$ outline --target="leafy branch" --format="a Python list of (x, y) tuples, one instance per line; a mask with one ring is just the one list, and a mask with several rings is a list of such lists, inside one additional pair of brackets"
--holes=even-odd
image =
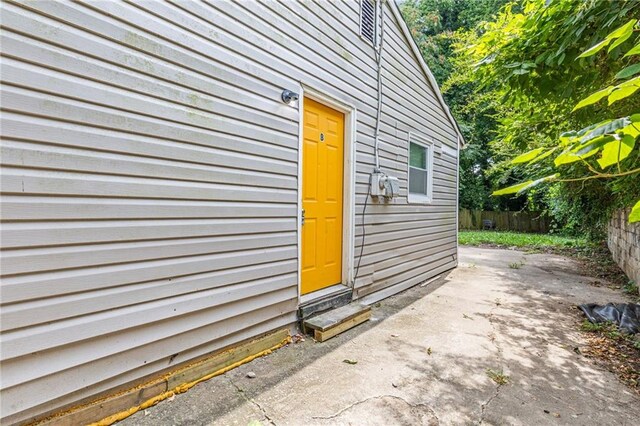
[[(543, 183), (556, 182), (577, 182), (595, 179), (609, 179), (631, 175), (640, 174), (640, 168), (625, 169), (630, 165), (625, 161), (638, 146), (637, 140), (640, 135), (640, 113), (634, 113), (627, 116), (602, 121), (586, 127), (578, 131), (569, 131), (561, 134), (555, 146), (549, 149), (537, 148), (518, 156), (511, 161), (512, 165), (522, 164), (529, 166), (550, 158), (555, 153), (560, 151), (553, 160), (553, 166), (558, 172), (538, 179), (525, 181), (512, 186), (495, 191), (494, 196), (513, 194), (520, 194)], [(572, 112), (597, 103), (607, 97), (609, 107), (613, 104), (634, 95), (640, 88), (640, 64), (636, 63), (626, 67), (615, 75), (615, 80), (625, 80), (618, 84), (609, 86), (591, 94), (577, 103)], [(608, 54), (631, 38), (637, 30), (638, 20), (632, 19), (610, 33), (601, 41), (580, 54), (576, 59), (586, 58), (595, 55), (606, 47)], [(585, 176), (577, 177), (562, 177), (566, 166), (578, 162), (586, 166)], [(640, 199), (633, 207), (629, 218), (630, 222), (640, 222)], [(624, 57), (640, 55), (640, 43), (637, 43), (625, 53)], [(598, 155), (595, 164), (592, 160)]]

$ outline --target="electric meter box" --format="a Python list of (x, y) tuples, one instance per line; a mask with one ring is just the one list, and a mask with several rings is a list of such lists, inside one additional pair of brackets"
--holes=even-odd
[(400, 187), (398, 178), (389, 176), (383, 173), (373, 173), (371, 179), (371, 188), (370, 192), (372, 197), (383, 197), (389, 199), (396, 198), (399, 194)]
[(400, 186), (398, 178), (396, 177), (387, 176), (384, 182), (385, 192), (385, 198), (395, 198), (399, 196)]

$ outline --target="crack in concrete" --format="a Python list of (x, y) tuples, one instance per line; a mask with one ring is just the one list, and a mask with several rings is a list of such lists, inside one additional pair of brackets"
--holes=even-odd
[(497, 333), (497, 329), (495, 324), (493, 320), (494, 314), (494, 310), (498, 308), (498, 305), (490, 310), (489, 314), (487, 317), (492, 329), (491, 338), (490, 336), (490, 341), (497, 350), (497, 355), (498, 361), (502, 362), (502, 357), (501, 357), (503, 350), (497, 341), (498, 334)]
[(381, 395), (370, 397), (355, 402), (340, 410), (334, 414), (329, 416), (312, 416), (313, 419), (317, 419), (326, 420), (333, 419), (339, 416), (348, 410), (354, 407), (372, 400), (380, 399), (385, 398), (390, 398), (402, 401), (409, 406), (413, 408), (423, 407), (427, 410), (433, 415), (436, 420), (436, 425), (440, 424), (439, 418), (433, 409), (429, 405), (422, 403), (413, 404), (409, 402), (405, 399), (399, 396), (388, 394)]
[[(498, 359), (499, 364), (503, 364), (502, 354), (503, 350), (502, 349), (497, 341), (497, 329), (495, 324), (493, 320), (494, 312), (499, 306), (494, 306), (490, 311), (488, 317), (487, 317), (492, 329), (491, 337), (489, 339), (492, 344), (497, 350), (496, 356)], [(490, 397), (485, 403), (481, 405), (481, 412), (479, 420), (477, 425), (482, 425), (484, 421), (485, 414), (488, 407), (499, 395), (503, 384), (498, 383), (493, 396)]]
[(266, 420), (273, 426), (277, 426), (274, 420), (268, 414), (264, 408), (256, 401), (252, 398), (248, 397), (245, 393), (244, 390), (239, 387), (231, 378), (232, 377), (227, 377), (229, 382), (242, 396), (247, 402), (249, 402), (258, 408), (263, 415)]
[(478, 425), (482, 425), (484, 421), (484, 418), (487, 407), (492, 403), (495, 398), (497, 398), (503, 385), (499, 384), (496, 388), (495, 394), (484, 403), (481, 407), (481, 414), (480, 418), (478, 422)]

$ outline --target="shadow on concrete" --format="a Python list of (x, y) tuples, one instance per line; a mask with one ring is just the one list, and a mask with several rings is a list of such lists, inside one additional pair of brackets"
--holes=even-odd
[[(418, 285), (375, 304), (373, 308), (374, 314), (371, 320), (322, 343), (315, 343), (310, 335), (305, 337), (305, 342), (297, 344), (290, 344), (264, 357), (254, 360), (231, 371), (199, 384), (185, 393), (177, 395), (170, 401), (163, 401), (144, 412), (139, 412), (119, 423), (121, 425), (158, 425), (162, 424), (181, 425), (195, 425), (204, 424), (202, 419), (207, 419), (211, 422), (253, 399), (311, 363), (334, 351), (350, 341), (356, 336), (379, 325), (388, 318), (401, 311), (416, 301), (430, 294), (449, 282), (450, 271), (444, 273), (437, 279), (425, 286)], [(240, 378), (244, 378), (249, 370), (257, 374), (258, 380), (243, 381), (240, 388), (236, 383)], [(174, 407), (178, 404), (184, 404), (184, 408), (177, 413)], [(195, 405), (189, 402), (190, 400), (202, 402)]]
[[(163, 402), (122, 422), (131, 425), (210, 424), (244, 404), (251, 405), (255, 418), (264, 424), (277, 423), (271, 404), (289, 407), (288, 420), (305, 418), (304, 424), (522, 424), (634, 424), (640, 416), (640, 401), (611, 374), (596, 367), (579, 352), (585, 343), (578, 329), (579, 317), (574, 305), (587, 302), (602, 303), (621, 296), (611, 290), (590, 285), (593, 279), (576, 274), (576, 263), (561, 257), (492, 249), (467, 249), (457, 270), (424, 287), (416, 286), (373, 307), (374, 319), (321, 344), (315, 344), (309, 337), (304, 343), (293, 344), (199, 385), (170, 402)], [(338, 409), (323, 407), (323, 401), (336, 399), (335, 393), (344, 391), (333, 386), (341, 368), (335, 359), (311, 369), (304, 369), (339, 349), (359, 354), (361, 373), (351, 375), (353, 395), (342, 395)], [(327, 393), (310, 396), (304, 389), (279, 389), (277, 395), (269, 394), (269, 405), (255, 400), (293, 376)], [(358, 345), (349, 346), (357, 336), (369, 335), (373, 331), (371, 348), (360, 339)], [(381, 378), (369, 376), (380, 369), (388, 383), (381, 385)], [(501, 376), (507, 383), (499, 384), (492, 380), (488, 371), (495, 377)], [(246, 379), (248, 371), (256, 373), (257, 379)]]

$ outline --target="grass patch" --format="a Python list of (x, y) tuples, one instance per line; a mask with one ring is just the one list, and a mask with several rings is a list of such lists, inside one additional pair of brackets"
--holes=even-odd
[(623, 292), (629, 295), (634, 296), (640, 296), (640, 290), (639, 286), (633, 281), (631, 279), (628, 283), (623, 286)]
[(586, 239), (582, 238), (545, 234), (522, 233), (506, 231), (459, 231), (459, 244), (464, 245), (478, 246), (481, 245), (490, 245), (510, 247), (526, 248), (530, 250), (539, 250), (551, 248), (574, 248), (587, 246), (591, 245)]
[(509, 264), (509, 268), (514, 269), (520, 269), (525, 263), (521, 261), (522, 262), (514, 262)]
[(487, 376), (497, 384), (501, 386), (506, 384), (510, 381), (508, 380), (510, 379), (508, 375), (504, 374), (502, 370), (498, 371), (493, 370), (491, 369), (487, 369), (486, 372)]
[[(590, 241), (585, 238), (550, 234), (543, 234), (523, 233), (507, 231), (481, 231), (459, 230), (459, 245), (517, 249), (527, 254), (545, 253), (556, 254), (571, 257), (579, 261), (581, 265), (581, 273), (600, 279), (605, 282), (595, 281), (592, 285), (605, 285), (614, 289), (622, 289), (628, 299), (640, 301), (640, 294), (637, 284), (629, 281), (629, 279), (614, 261), (605, 241), (598, 243)], [(525, 264), (511, 263), (508, 268), (519, 269)]]
[(627, 339), (633, 343), (634, 341), (633, 337), (625, 334), (621, 333), (617, 325), (613, 323), (609, 322), (601, 323), (592, 323), (585, 319), (581, 325), (581, 330), (588, 332), (599, 332), (604, 334), (611, 339)]
[(592, 323), (588, 320), (585, 319), (581, 324), (581, 328), (583, 331), (590, 332), (595, 332), (604, 330), (606, 327), (606, 323)]

